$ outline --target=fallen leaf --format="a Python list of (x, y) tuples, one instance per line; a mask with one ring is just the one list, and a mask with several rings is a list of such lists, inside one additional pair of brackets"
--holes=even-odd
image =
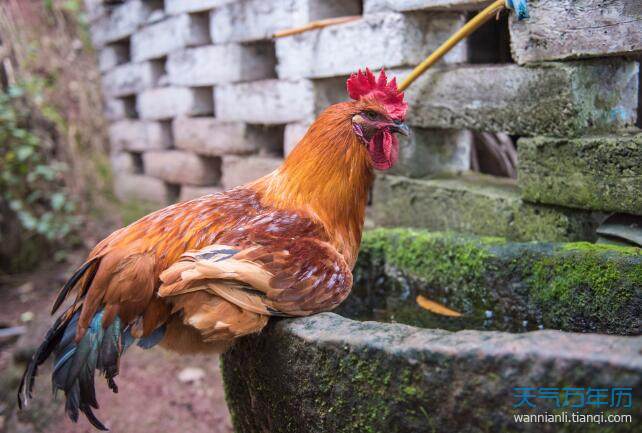
[(458, 317), (462, 316), (462, 314), (454, 310), (448, 308), (443, 305), (436, 302), (428, 299), (421, 295), (418, 295), (416, 299), (417, 304), (421, 307), (436, 314), (451, 317)]

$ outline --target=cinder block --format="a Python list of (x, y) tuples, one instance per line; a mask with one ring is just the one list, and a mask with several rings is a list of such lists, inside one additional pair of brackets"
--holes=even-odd
[(140, 118), (152, 120), (164, 120), (183, 115), (207, 115), (213, 113), (213, 105), (211, 88), (203, 88), (165, 87), (148, 90), (138, 95), (137, 100), (137, 110)]
[(173, 16), (163, 21), (148, 26), (142, 29), (132, 36), (131, 43), (132, 58), (135, 62), (162, 57), (173, 51), (186, 47), (206, 44), (210, 41), (207, 23), (207, 18), (199, 15), (195, 15), (183, 14), (184, 15)]
[(258, 156), (242, 157), (229, 155), (222, 158), (222, 178), (221, 182), (224, 188), (227, 189), (242, 185), (257, 179), (277, 169), (284, 161), (280, 158)]
[(201, 197), (207, 195), (218, 193), (224, 190), (220, 187), (214, 186), (208, 186), (204, 187), (184, 185), (180, 187), (179, 201), (186, 201)]
[(99, 50), (98, 59), (99, 71), (104, 72), (109, 71), (117, 66), (129, 62), (129, 40), (126, 42), (122, 42), (109, 44)]
[(167, 184), (163, 181), (153, 177), (142, 175), (121, 173), (114, 177), (114, 189), (116, 197), (123, 201), (132, 200), (151, 202), (162, 205), (167, 204), (170, 200), (171, 193)]
[(112, 169), (115, 173), (115, 176), (118, 176), (123, 173), (130, 174), (137, 174), (138, 168), (134, 155), (132, 153), (124, 151), (113, 151), (110, 155), (110, 161)]
[(115, 121), (127, 118), (131, 113), (128, 112), (127, 105), (123, 99), (115, 98), (111, 98), (105, 97), (103, 104), (103, 111), (105, 118), (109, 121)]
[(104, 74), (102, 78), (102, 85), (104, 94), (109, 97), (116, 97), (132, 95), (142, 92), (156, 85), (162, 73), (162, 66), (157, 62), (148, 61), (141, 63), (130, 63), (119, 66)]
[(94, 45), (101, 47), (106, 44), (112, 42), (125, 38), (133, 34), (141, 25), (145, 23), (149, 16), (159, 5), (158, 1), (133, 0), (109, 9), (109, 13), (102, 15), (91, 24), (91, 35)]
[(600, 221), (590, 212), (526, 203), (521, 200), (519, 191), (512, 180), (472, 174), (466, 176), (420, 180), (388, 175), (377, 176), (373, 192), (372, 216), (377, 225), (425, 228), (435, 231), (456, 231), (461, 233), (503, 237), (520, 241), (562, 241), (595, 240), (595, 231)]
[(177, 148), (209, 156), (219, 156), (229, 154), (245, 154), (252, 153), (258, 150), (258, 143), (248, 139), (247, 124), (235, 122), (226, 122), (213, 118), (198, 117), (200, 118), (178, 117), (173, 121), (173, 131), (174, 141)]
[[(462, 14), (447, 14), (433, 15), (418, 13), (408, 14), (384, 13), (364, 16), (361, 20), (305, 33), (291, 37), (281, 38), (276, 41), (276, 51), (278, 62), (277, 71), (280, 78), (321, 77), (348, 75), (367, 66), (374, 70), (386, 67), (415, 66), (433, 51), (465, 22)], [(442, 62), (451, 63), (466, 61), (466, 44), (464, 40), (445, 56)]]
[(402, 12), (426, 10), (427, 11), (463, 11), (478, 10), (483, 8), (492, 2), (492, 0), (364, 0), (363, 4), (364, 14), (368, 14), (380, 12)]
[(571, 136), (585, 134), (598, 130), (613, 130), (634, 124), (637, 116), (638, 66), (636, 62), (610, 59), (606, 61), (592, 61), (543, 64), (537, 67), (520, 67), (516, 65), (469, 66), (446, 70), (431, 70), (417, 80), (405, 93), (410, 106), (407, 119), (411, 125), (433, 128), (462, 128), (485, 131), (506, 132), (517, 135)]
[(542, 203), (612, 212), (621, 212), (642, 215), (642, 134), (632, 134), (622, 133), (622, 135), (598, 136), (575, 139), (539, 137), (518, 140), (519, 159), (518, 182), (525, 200)]
[(212, 39), (215, 43), (250, 41), (270, 38), (276, 31), (304, 25), (312, 21), (325, 18), (360, 14), (361, 6), (359, 0), (283, 0), (276, 2), (272, 2), (261, 0), (248, 0), (229, 3), (211, 12), (210, 24)]
[(455, 173), (470, 170), (470, 154), (473, 143), (473, 134), (469, 131), (463, 130), (426, 129), (417, 127), (412, 129), (411, 137), (400, 137), (399, 159), (396, 165), (390, 170), (390, 174), (398, 174), (414, 178), (421, 178), (441, 173)]
[(143, 152), (153, 150), (161, 150), (171, 147), (172, 142), (171, 125), (167, 122), (158, 122), (134, 120), (121, 120), (110, 125), (109, 130), (110, 143), (113, 149), (122, 149), (139, 152)]
[(179, 14), (187, 12), (201, 12), (221, 6), (235, 0), (165, 0), (165, 9), (168, 14)]
[(642, 53), (642, 2), (638, 0), (611, 0), (607, 2), (603, 0), (530, 0), (529, 5), (530, 19), (521, 21), (511, 20), (510, 28), (512, 49), (515, 60), (520, 64), (537, 61), (615, 55), (633, 55)]
[(184, 184), (200, 186), (214, 185), (219, 182), (221, 174), (221, 162), (219, 158), (209, 158), (203, 157), (187, 152), (175, 150), (159, 151), (147, 152), (143, 154), (143, 161), (145, 174), (162, 179), (168, 182), (176, 184)]
[(303, 121), (299, 122), (291, 123), (286, 125), (284, 135), (284, 154), (285, 156), (289, 155), (306, 133), (310, 126), (313, 121)]
[(168, 79), (170, 84), (185, 86), (202, 86), (241, 81), (248, 81), (274, 77), (276, 60), (272, 43), (266, 42), (246, 45), (234, 44), (207, 46), (177, 51), (169, 54), (167, 64)]
[(314, 115), (315, 95), (313, 83), (308, 80), (287, 81), (283, 80), (264, 80), (255, 82), (222, 85), (215, 87), (214, 94), (216, 117), (222, 120), (233, 121), (243, 121), (264, 124), (281, 124), (309, 118)]

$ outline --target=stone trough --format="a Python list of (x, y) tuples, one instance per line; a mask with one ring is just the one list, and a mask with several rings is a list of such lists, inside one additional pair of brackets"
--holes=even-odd
[[(262, 335), (240, 340), (223, 358), (223, 370), (229, 407), (237, 433), (277, 432), (574, 431), (635, 431), (642, 419), (642, 341), (640, 324), (642, 308), (642, 250), (580, 243), (560, 244), (510, 243), (498, 238), (482, 238), (399, 229), (373, 231), (365, 235), (359, 262), (355, 270), (355, 287), (349, 299), (334, 313), (326, 313), (307, 318), (274, 321)], [(633, 398), (632, 407), (615, 407), (609, 397), (606, 405), (564, 406), (564, 401), (534, 397), (529, 400), (535, 407), (519, 405), (518, 388), (529, 388), (535, 397), (545, 388), (557, 388), (563, 397), (565, 388), (587, 389), (625, 388)], [(525, 414), (556, 415), (573, 414), (631, 415), (631, 423), (519, 423), (514, 417)], [(418, 293), (463, 313), (461, 317), (440, 317), (417, 306), (415, 299)]]

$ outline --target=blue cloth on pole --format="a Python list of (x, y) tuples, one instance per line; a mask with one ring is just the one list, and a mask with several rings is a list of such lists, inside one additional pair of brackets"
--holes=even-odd
[(519, 21), (520, 20), (529, 18), (528, 8), (527, 4), (527, 0), (506, 0), (506, 6), (509, 8), (514, 10)]

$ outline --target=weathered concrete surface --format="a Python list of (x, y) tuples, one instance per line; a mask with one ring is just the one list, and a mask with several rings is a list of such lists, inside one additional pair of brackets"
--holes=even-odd
[(104, 94), (108, 97), (119, 97), (133, 95), (144, 91), (151, 88), (157, 84), (158, 80), (162, 74), (162, 66), (156, 62), (144, 62), (142, 63), (129, 63), (118, 66), (103, 75), (102, 80), (102, 86)]
[(99, 50), (98, 55), (98, 62), (99, 70), (103, 73), (112, 69), (117, 66), (127, 62), (129, 59), (129, 47), (128, 43), (114, 43), (106, 46)]
[[(496, 330), (518, 332), (543, 328), (567, 331), (633, 335), (642, 335), (642, 249), (583, 243), (512, 243), (500, 238), (490, 238), (408, 229), (378, 229), (364, 233), (360, 254), (354, 273), (353, 293), (335, 312), (347, 317), (365, 320), (393, 321), (426, 328)], [(415, 300), (419, 294), (462, 313), (462, 317), (447, 317), (430, 313), (418, 306)]]
[(513, 182), (488, 176), (470, 174), (466, 176), (426, 180), (415, 180), (404, 177), (384, 175), (377, 177), (373, 192), (373, 219), (378, 226), (399, 226), (425, 228), (438, 231), (451, 230), (480, 235), (500, 236), (519, 241), (559, 241), (594, 240), (598, 219), (589, 212), (523, 202), (516, 186)]
[(177, 148), (194, 152), (199, 154), (211, 156), (220, 156), (228, 154), (248, 154), (257, 151), (261, 145), (271, 145), (274, 138), (268, 134), (264, 135), (251, 134), (250, 128), (247, 124), (236, 122), (224, 122), (214, 118), (202, 117), (191, 118), (187, 117), (177, 117), (173, 122), (173, 131), (174, 143)]
[(473, 143), (473, 136), (470, 131), (462, 130), (449, 130), (413, 128), (410, 138), (400, 137), (399, 160), (389, 173), (402, 175), (414, 178), (420, 178), (439, 173), (453, 173), (470, 170), (470, 153)]
[(119, 173), (114, 179), (114, 188), (116, 197), (123, 201), (133, 200), (163, 205), (168, 203), (170, 196), (170, 192), (168, 186), (163, 180), (148, 176), (137, 174), (133, 174)]
[(213, 186), (200, 187), (198, 186), (182, 185), (180, 190), (179, 201), (185, 201), (197, 198), (206, 195), (217, 193), (223, 190), (221, 187)]
[(283, 0), (276, 2), (269, 2), (262, 0), (248, 0), (231, 2), (211, 12), (210, 26), (213, 43), (220, 43), (250, 41), (270, 38), (276, 31), (304, 25), (315, 20), (333, 17), (356, 15), (360, 14), (361, 2), (357, 0)]
[(213, 98), (210, 90), (206, 88), (163, 87), (148, 90), (138, 95), (136, 99), (137, 112), (141, 119), (158, 120), (167, 120), (175, 117), (187, 115), (204, 115), (213, 114)]
[(205, 186), (217, 184), (220, 179), (221, 173), (220, 168), (221, 162), (219, 158), (210, 158), (200, 157), (191, 153), (175, 150), (169, 150), (167, 151), (159, 151), (147, 152), (143, 154), (143, 162), (145, 173), (151, 176), (156, 177), (171, 183), (178, 184), (185, 184), (197, 186)]
[[(553, 423), (516, 423), (512, 414), (555, 412), (552, 401), (536, 400), (538, 410), (515, 409), (514, 387), (568, 386), (585, 387), (630, 387), (634, 396), (642, 392), (642, 337), (611, 337), (544, 331), (522, 334), (470, 331), (452, 333), (441, 330), (422, 330), (404, 325), (349, 321), (329, 312), (311, 317), (277, 322), (257, 337), (244, 338), (223, 356), (223, 374), (228, 402), (236, 433), (405, 432), (497, 432), (502, 431), (559, 432), (561, 425)], [(592, 426), (577, 423), (564, 425), (564, 432), (604, 431), (605, 425)], [(636, 429), (635, 423), (608, 424), (612, 431), (632, 432)], [(637, 420), (642, 415), (640, 406), (634, 404), (633, 409), (620, 409), (620, 413), (631, 413)]]
[(622, 212), (642, 215), (642, 134), (624, 134), (617, 136), (600, 136), (577, 139), (560, 139), (540, 137), (520, 140), (518, 144), (519, 158), (518, 183), (521, 189), (523, 198), (529, 201), (605, 211)]
[(168, 79), (170, 84), (182, 86), (204, 86), (241, 81), (250, 81), (274, 77), (276, 61), (273, 44), (267, 43), (257, 43), (245, 45), (234, 44), (207, 46), (173, 52), (169, 54), (167, 64)]
[(530, 19), (519, 21), (512, 18), (510, 28), (513, 57), (520, 64), (537, 61), (615, 55), (633, 55), (642, 53), (642, 3), (638, 0), (532, 0), (528, 2)]
[(201, 12), (221, 6), (235, 0), (165, 0), (165, 11), (169, 14), (179, 14), (187, 12)]
[[(96, 46), (100, 47), (108, 43), (113, 42), (131, 36), (148, 18), (153, 11), (163, 4), (157, 1), (134, 0), (112, 8), (108, 13), (102, 9), (102, 11), (95, 19), (91, 26), (91, 33), (92, 41)], [(98, 13), (99, 8), (92, 8)]]
[[(485, 131), (506, 132), (517, 135), (577, 136), (600, 130), (613, 130), (635, 124), (636, 119), (639, 66), (636, 62), (612, 60), (605, 63), (592, 61), (542, 64), (535, 67), (520, 67), (515, 65), (467, 66), (443, 70), (436, 69), (425, 74), (405, 93), (410, 106), (407, 119), (410, 124), (423, 127), (462, 128)], [(405, 76), (405, 72), (399, 71), (397, 75)]]
[(122, 150), (121, 149), (138, 152), (143, 152), (151, 150), (162, 150), (170, 147), (172, 143), (171, 126), (167, 123), (149, 121), (129, 120), (123, 120), (112, 123), (109, 127), (109, 136), (112, 149)]
[(210, 42), (209, 31), (207, 17), (189, 14), (174, 16), (160, 22), (153, 24), (142, 29), (133, 35), (131, 39), (131, 52), (132, 60), (136, 62), (162, 57), (175, 50), (186, 47), (206, 44)]
[(221, 183), (226, 190), (247, 183), (265, 175), (279, 168), (283, 161), (281, 158), (266, 156), (252, 156), (244, 158), (231, 155), (222, 157), (222, 170), (223, 174)]
[[(383, 67), (407, 67), (416, 65), (433, 51), (455, 31), (463, 25), (465, 19), (459, 14), (448, 14), (435, 17), (424, 14), (408, 14), (389, 13), (364, 16), (361, 20), (305, 33), (291, 37), (281, 38), (276, 41), (276, 51), (278, 62), (277, 71), (280, 78), (316, 78), (350, 74), (365, 67), (376, 69)], [(460, 43), (441, 60), (451, 63), (466, 61), (466, 43)], [(349, 50), (345, 49), (347, 41), (367, 41), (367, 43), (352, 44)]]
[(461, 11), (478, 10), (483, 8), (492, 2), (492, 0), (364, 0), (364, 14), (388, 11), (402, 12), (423, 10), (430, 11)]

